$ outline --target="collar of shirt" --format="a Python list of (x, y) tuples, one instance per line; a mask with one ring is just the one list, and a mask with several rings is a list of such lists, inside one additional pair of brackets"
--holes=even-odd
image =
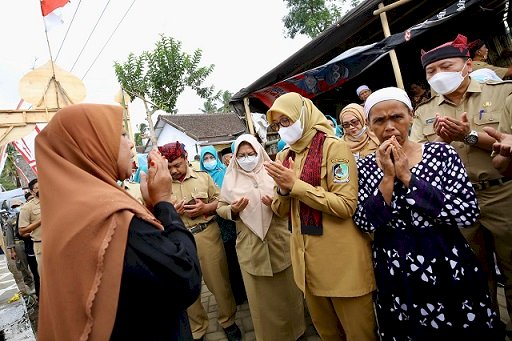
[(189, 178), (196, 178), (198, 177), (195, 171), (189, 166), (187, 166), (187, 170), (186, 174), (184, 178), (181, 182), (178, 180), (173, 179), (172, 181), (175, 183), (181, 183), (185, 181)]

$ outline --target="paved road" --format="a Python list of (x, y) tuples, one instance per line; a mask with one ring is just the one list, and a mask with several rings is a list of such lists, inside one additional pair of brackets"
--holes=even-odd
[(0, 340), (15, 341), (35, 341), (35, 337), (32, 330), (25, 304), (23, 299), (10, 303), (7, 302), (11, 297), (19, 291), (12, 275), (8, 269), (5, 255), (1, 254), (0, 257)]
[[(23, 299), (12, 303), (6, 303), (18, 290), (12, 275), (8, 270), (5, 255), (0, 255), (0, 340), (15, 341), (36, 341), (31, 327), (26, 308)], [(217, 305), (214, 296), (211, 294), (203, 283), (201, 299), (210, 319), (209, 327), (204, 341), (228, 341), (216, 319), (217, 313)], [(248, 303), (237, 306), (236, 322), (242, 331), (244, 337), (244, 341), (255, 341), (254, 329), (251, 318)], [(306, 311), (306, 320), (307, 328), (302, 341), (320, 341), (320, 337), (317, 335), (310, 318)], [(499, 288), (498, 293), (498, 297), (501, 317), (503, 322), (510, 325), (510, 320), (507, 313), (503, 288)]]

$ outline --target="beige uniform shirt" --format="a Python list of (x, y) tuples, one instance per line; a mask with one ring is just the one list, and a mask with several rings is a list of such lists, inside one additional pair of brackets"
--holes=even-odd
[(133, 197), (143, 205), (145, 205), (144, 199), (143, 199), (139, 183), (133, 182), (127, 180), (123, 182), (123, 186), (126, 191)]
[[(220, 190), (213, 180), (210, 175), (202, 171), (196, 171), (189, 167), (188, 167), (186, 176), (183, 181), (173, 180), (172, 183), (173, 198), (178, 201), (185, 200), (186, 203), (193, 199), (200, 199), (205, 203), (210, 203), (218, 199), (220, 192)], [(215, 216), (200, 216), (193, 219), (185, 215), (181, 215), (183, 222), (187, 228), (195, 227), (195, 225), (209, 222)]]
[[(301, 180), (296, 181), (289, 195), (283, 196), (275, 192), (271, 208), (278, 215), (284, 218), (291, 212), (292, 231), (291, 242), (291, 255), (295, 282), (304, 293), (306, 285), (313, 295), (328, 297), (358, 297), (372, 292), (375, 288), (370, 242), (370, 238), (357, 229), (352, 219), (357, 203), (358, 186), (357, 169), (353, 154), (345, 142), (334, 137), (327, 137), (324, 143), (321, 170), (321, 185), (315, 187)], [(319, 236), (301, 234), (300, 209), (300, 202), (322, 212), (323, 235)], [(294, 166), (295, 175), (299, 178), (310, 147), (296, 154)], [(289, 149), (285, 149), (275, 157), (283, 162)]]
[[(445, 116), (460, 119), (461, 113), (466, 112), (472, 130), (482, 132), (485, 126), (497, 128), (501, 118), (505, 112), (510, 113), (512, 109), (510, 95), (512, 91), (512, 82), (481, 84), (472, 79), (464, 97), (459, 105), (455, 105), (442, 95), (437, 94), (428, 101), (420, 105), (416, 110), (410, 137), (411, 141), (420, 142), (433, 141), (437, 137), (433, 127), (436, 113)], [(470, 146), (458, 141), (450, 143), (459, 154), (465, 166), (471, 181), (476, 182), (495, 179), (502, 177), (492, 164), (491, 151), (484, 150), (474, 146)]]
[(473, 61), (472, 63), (472, 67), (473, 71), (484, 68), (486, 68), (490, 69), (496, 73), (498, 77), (502, 79), (504, 78), (508, 70), (507, 68), (495, 66), (487, 63), (483, 61)]
[[(19, 218), (19, 228), (25, 227), (41, 219), (40, 200), (36, 197), (31, 200), (21, 207)], [(38, 242), (42, 241), (41, 237), (42, 231), (42, 225), (37, 228), (30, 233), (31, 237), (33, 241)]]
[[(250, 274), (256, 276), (271, 276), (286, 269), (291, 265), (290, 248), (290, 233), (288, 230), (288, 219), (279, 217), (274, 214), (268, 231), (263, 241), (254, 233), (239, 219), (235, 220), (237, 233), (236, 246), (237, 255), (241, 269)], [(222, 218), (232, 220), (231, 205), (224, 201), (220, 200), (217, 212)]]

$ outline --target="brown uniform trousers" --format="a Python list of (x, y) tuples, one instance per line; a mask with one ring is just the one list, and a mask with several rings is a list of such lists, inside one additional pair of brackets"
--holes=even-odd
[[(206, 285), (217, 301), (217, 318), (220, 325), (224, 328), (231, 326), (235, 322), (236, 304), (231, 289), (226, 257), (219, 227), (213, 216), (192, 219), (182, 214), (181, 217), (186, 227), (190, 229), (200, 224), (207, 224), (206, 229), (194, 234), (203, 278)], [(182, 182), (173, 180), (172, 187), (174, 199), (189, 201), (193, 198), (200, 199), (207, 203), (217, 200), (219, 195), (219, 189), (207, 172), (195, 171), (188, 166), (187, 174)], [(207, 332), (209, 320), (208, 316), (201, 302), (201, 295), (187, 310), (194, 339), (199, 339)]]
[[(306, 302), (314, 324), (322, 340), (331, 341), (345, 340), (352, 341), (368, 341), (377, 339), (375, 314), (373, 307), (372, 294), (376, 287), (373, 270), (370, 241), (369, 237), (356, 228), (352, 216), (356, 209), (358, 188), (357, 169), (353, 154), (344, 141), (328, 136), (324, 142), (321, 172), (321, 186), (314, 187), (300, 180), (296, 181), (289, 195), (282, 196), (275, 192), (272, 208), (277, 215), (285, 218), (290, 214), (292, 223), (291, 254), (294, 277), (297, 285), (305, 294)], [(323, 234), (319, 236), (301, 234), (300, 201), (325, 213), (322, 213)], [(307, 148), (295, 156), (294, 169), (297, 178), (299, 178), (308, 152)], [(285, 149), (276, 156), (281, 162), (287, 155), (288, 149)]]
[[(484, 150), (477, 147), (467, 145), (462, 142), (455, 141), (451, 143), (461, 158), (463, 162), (469, 177), (475, 188), (480, 208), (480, 216), (477, 222), (472, 227), (460, 229), (479, 260), (483, 271), (487, 274), (489, 287), (495, 308), (499, 314), (497, 300), (497, 290), (494, 261), (494, 251), (500, 269), (506, 280), (505, 291), (509, 316), (512, 316), (512, 180), (502, 177), (492, 165), (491, 151)], [(512, 109), (512, 82), (481, 84), (472, 80), (461, 103), (457, 106), (441, 95), (437, 95), (419, 106), (416, 110), (410, 140), (418, 142), (432, 141), (437, 137), (433, 127), (436, 113), (449, 117), (460, 119), (461, 113), (466, 112), (472, 130), (483, 132), (482, 128), (486, 126), (497, 128), (504, 114), (509, 116)]]

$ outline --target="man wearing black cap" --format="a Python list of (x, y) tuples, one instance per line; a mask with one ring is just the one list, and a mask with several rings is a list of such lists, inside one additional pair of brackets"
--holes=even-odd
[(469, 77), (472, 67), (466, 36), (458, 35), (455, 40), (444, 44), (426, 52), (422, 51), (421, 61), (426, 73), (426, 78), (436, 95), (417, 107), (411, 133), (411, 140), (418, 142), (439, 141), (451, 144), (460, 155), (477, 195), (481, 212), (479, 219), (473, 227), (461, 230), (479, 259), (483, 270), (487, 273), (492, 297), (497, 308), (495, 271), (493, 253), (495, 252), (499, 267), (505, 278), (505, 291), (509, 316), (512, 316), (512, 224), (512, 178), (502, 176), (493, 166), (491, 156), (492, 146), (495, 140), (483, 131), (483, 127), (497, 128), (500, 120), (501, 112), (510, 117), (512, 113), (512, 82), (505, 82), (494, 84), (479, 83)]
[(231, 147), (226, 147), (220, 151), (220, 154), (222, 162), (226, 167), (229, 166), (232, 156), (232, 152)]

